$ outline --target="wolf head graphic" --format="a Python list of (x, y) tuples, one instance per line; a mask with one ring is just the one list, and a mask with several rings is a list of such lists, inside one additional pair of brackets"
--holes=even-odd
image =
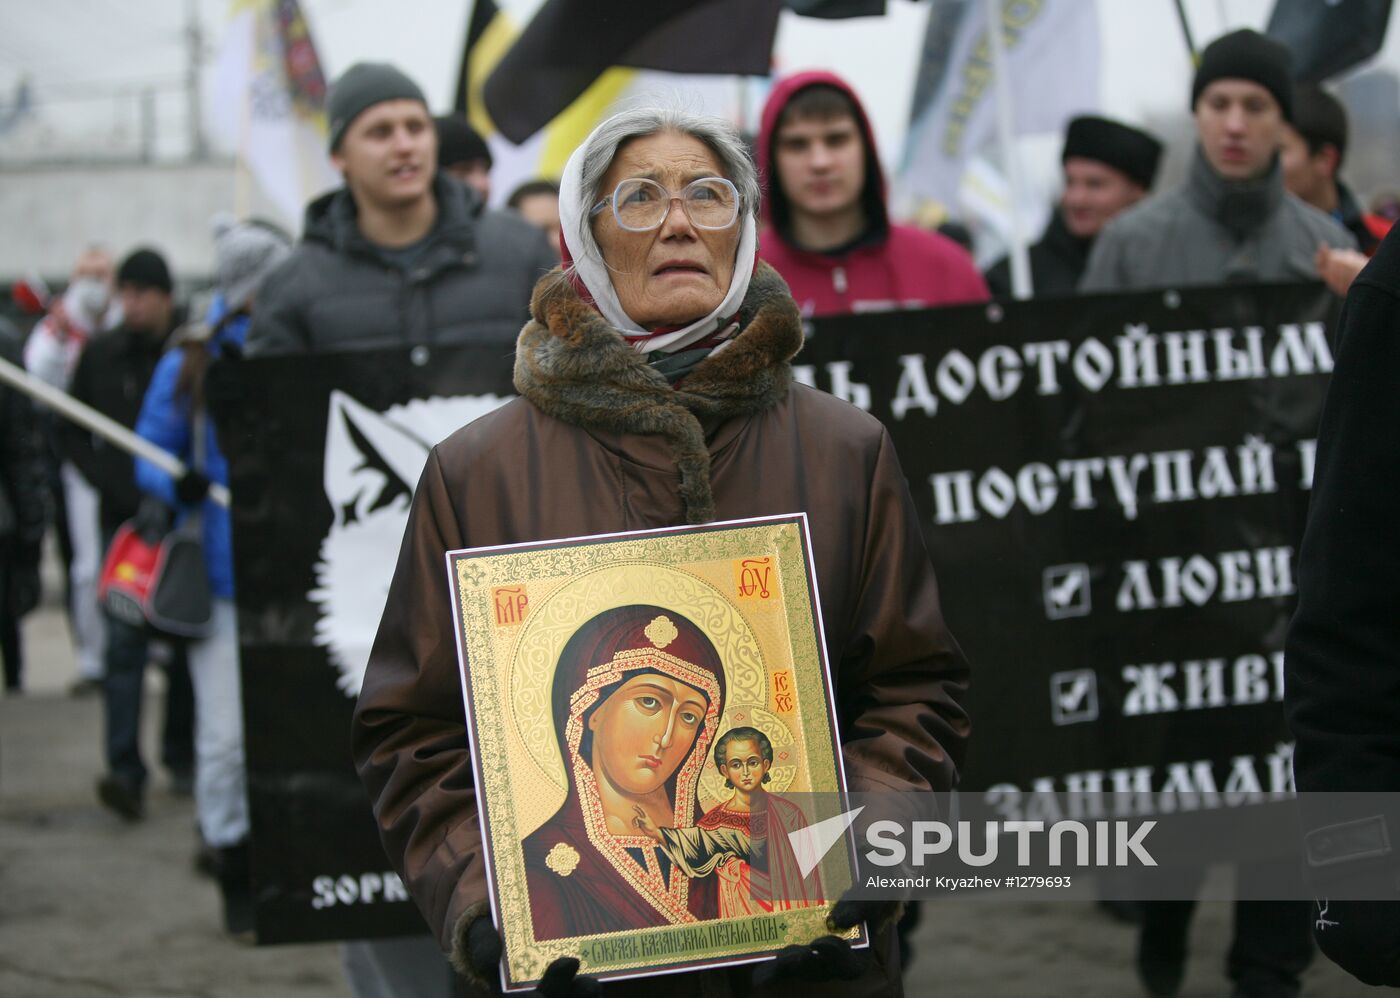
[(492, 395), (422, 398), (377, 413), (343, 392), (335, 391), (330, 396), (323, 475), (325, 492), (334, 513), (333, 524), (321, 544), (315, 572), (316, 584), (307, 597), (321, 611), (314, 637), (338, 671), (338, 687), (349, 697), (358, 696), (369, 654), (387, 596), (413, 492), (432, 445), (460, 427), (510, 400)]

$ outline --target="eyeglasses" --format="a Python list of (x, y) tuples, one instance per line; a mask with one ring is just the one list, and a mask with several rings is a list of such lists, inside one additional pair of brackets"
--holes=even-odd
[(725, 178), (709, 177), (691, 181), (677, 195), (650, 179), (632, 178), (620, 182), (611, 197), (599, 201), (590, 211), (590, 217), (597, 217), (610, 203), (618, 226), (628, 231), (639, 232), (654, 230), (662, 224), (668, 215), (673, 201), (679, 200), (689, 220), (698, 228), (716, 230), (727, 228), (734, 224), (738, 214), (739, 196), (735, 185)]

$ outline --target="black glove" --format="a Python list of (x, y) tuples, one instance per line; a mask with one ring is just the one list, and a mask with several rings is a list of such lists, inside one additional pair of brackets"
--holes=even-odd
[(878, 934), (902, 916), (903, 902), (894, 900), (864, 900), (852, 898), (849, 891), (833, 908), (828, 918), (828, 927), (835, 931), (844, 931), (862, 922), (866, 923), (871, 934)]
[[(868, 951), (855, 951), (846, 939), (832, 935), (820, 937), (806, 945), (792, 945), (781, 950), (771, 962), (760, 967), (754, 977), (754, 985), (764, 985), (780, 979), (811, 981), (856, 979), (864, 974), (871, 960)], [(862, 900), (851, 898), (849, 892), (833, 908), (827, 920), (828, 927), (834, 931), (844, 931), (864, 921), (872, 935), (881, 931), (899, 917), (903, 907), (902, 902), (887, 900)]]
[(135, 515), (130, 522), (138, 534), (146, 543), (154, 545), (170, 530), (173, 520), (173, 512), (169, 506), (155, 496), (148, 495), (141, 498)]
[(809, 981), (855, 980), (864, 974), (871, 959), (867, 952), (853, 950), (848, 940), (835, 936), (822, 936), (806, 945), (791, 945), (779, 951), (773, 960), (759, 967), (754, 976), (754, 986), (761, 987), (778, 980)]
[(242, 362), (243, 358), (242, 350), (234, 343), (225, 343), (220, 355), (212, 359), (206, 371), (203, 384), (205, 405), (217, 425), (227, 414), (240, 408), (244, 399)]
[[(488, 995), (500, 995), (499, 966), (503, 951), (501, 937), (488, 918), (479, 917), (471, 923), (467, 933), (468, 960), (480, 979), (475, 983), (489, 987)], [(547, 967), (537, 988), (525, 994), (539, 998), (601, 998), (602, 984), (593, 977), (578, 977), (579, 961), (572, 957), (560, 957)]]
[(203, 500), (209, 491), (210, 481), (207, 477), (196, 469), (190, 468), (175, 484), (175, 493), (180, 502), (187, 505), (195, 504)]

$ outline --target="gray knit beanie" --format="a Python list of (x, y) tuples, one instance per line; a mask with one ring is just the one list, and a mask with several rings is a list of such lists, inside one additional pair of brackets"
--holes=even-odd
[(290, 239), (282, 232), (266, 223), (253, 221), (236, 223), (229, 215), (214, 218), (215, 279), (230, 314), (240, 311), (249, 304), (268, 275), (287, 258), (291, 250)]
[(327, 114), (329, 125), (329, 149), (334, 153), (344, 133), (355, 118), (374, 105), (387, 101), (404, 99), (427, 103), (421, 90), (414, 81), (397, 68), (387, 63), (356, 63), (349, 68), (331, 85), (327, 101)]

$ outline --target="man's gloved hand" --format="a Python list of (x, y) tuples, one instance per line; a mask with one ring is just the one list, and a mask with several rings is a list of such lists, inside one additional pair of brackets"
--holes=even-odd
[(202, 501), (209, 491), (210, 481), (207, 477), (196, 469), (190, 468), (175, 484), (175, 492), (177, 497), (182, 504), (190, 505)]
[[(503, 951), (502, 939), (487, 917), (478, 917), (471, 924), (467, 933), (468, 961), (479, 976), (478, 984), (488, 986), (490, 995), (500, 995), (499, 966)], [(578, 976), (579, 961), (571, 957), (562, 957), (550, 963), (536, 988), (526, 994), (540, 998), (601, 998), (602, 984), (594, 978)]]

